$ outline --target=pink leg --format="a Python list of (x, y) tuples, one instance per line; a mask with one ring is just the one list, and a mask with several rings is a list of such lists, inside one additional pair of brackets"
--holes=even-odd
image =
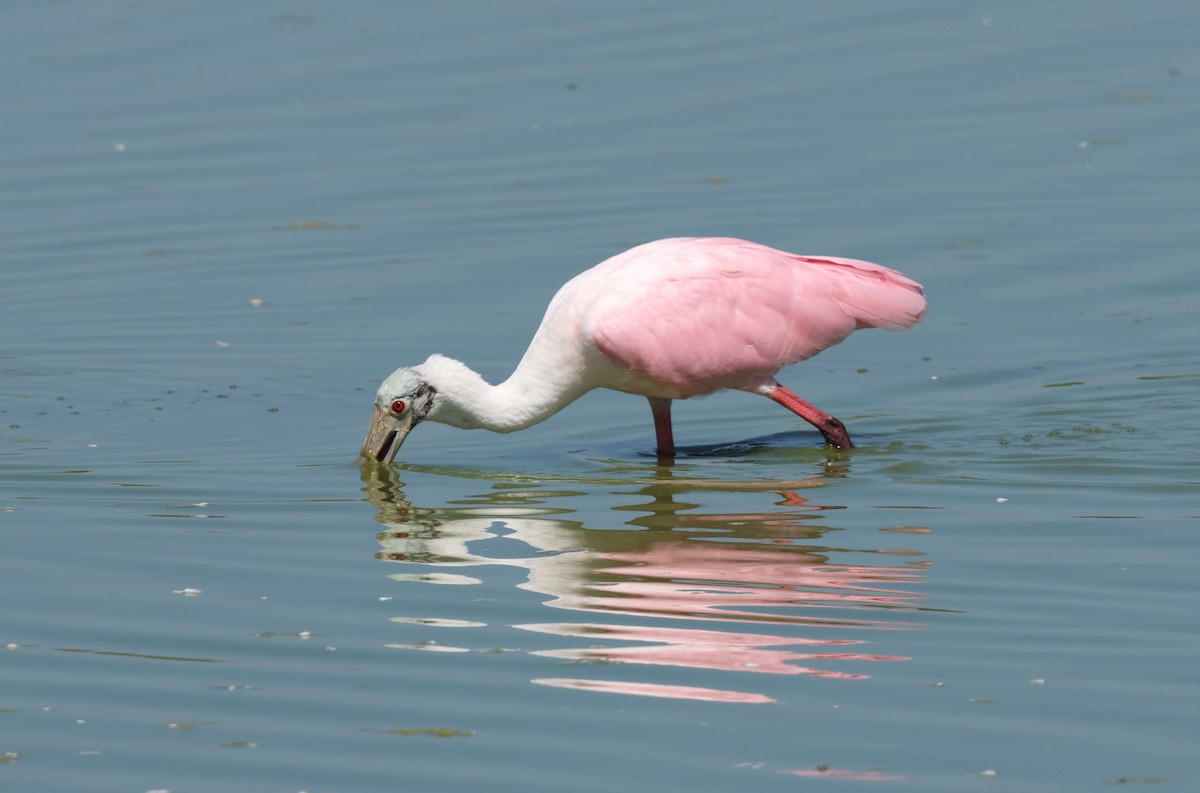
[(675, 450), (671, 417), (671, 398), (647, 397), (652, 411), (655, 426), (658, 457), (675, 457)]
[(827, 444), (843, 449), (854, 448), (843, 422), (802, 399), (780, 384), (767, 393), (770, 398), (787, 408), (816, 427), (822, 434)]

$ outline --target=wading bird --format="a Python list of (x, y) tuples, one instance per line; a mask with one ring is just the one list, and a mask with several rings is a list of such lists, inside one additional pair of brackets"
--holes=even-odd
[(462, 428), (510, 432), (540, 423), (592, 389), (606, 388), (647, 397), (651, 406), (659, 457), (675, 456), (670, 410), (673, 401), (731, 388), (767, 396), (815, 426), (829, 445), (845, 449), (853, 445), (842, 422), (807, 402), (777, 382), (774, 375), (784, 366), (809, 358), (861, 328), (905, 329), (917, 323), (927, 309), (921, 285), (895, 271), (872, 263), (844, 258), (796, 255), (743, 240), (722, 238), (674, 238), (643, 244), (600, 263), (567, 282), (553, 298), (522, 360), (507, 381), (493, 386), (460, 361), (435, 354), (419, 365), (394, 371), (379, 387), (362, 457), (390, 463), (412, 428), (427, 419)]

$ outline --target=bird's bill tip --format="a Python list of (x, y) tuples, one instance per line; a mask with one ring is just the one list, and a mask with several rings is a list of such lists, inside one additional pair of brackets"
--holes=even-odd
[(377, 404), (373, 411), (369, 428), (360, 453), (362, 459), (390, 465), (412, 427), (411, 413), (404, 418), (398, 419), (392, 416)]

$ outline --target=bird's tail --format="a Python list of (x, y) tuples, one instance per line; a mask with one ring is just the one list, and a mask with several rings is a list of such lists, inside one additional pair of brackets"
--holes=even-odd
[(831, 296), (855, 322), (857, 328), (879, 328), (896, 331), (912, 327), (925, 315), (927, 307), (923, 287), (899, 272), (870, 262), (844, 258), (803, 256), (798, 258), (810, 263), (828, 266), (831, 272), (840, 275), (831, 284)]

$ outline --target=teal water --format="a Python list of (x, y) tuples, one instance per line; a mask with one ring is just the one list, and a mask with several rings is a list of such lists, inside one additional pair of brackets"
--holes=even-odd
[[(72, 1), (0, 8), (6, 122), (0, 134), (0, 790), (369, 791), (424, 785), (443, 790), (786, 790), (881, 783), (895, 790), (1086, 791), (1117, 785), (1196, 786), (1198, 456), (1195, 246), (1198, 11), (1189, 3), (664, 4), (122, 3)], [(508, 437), (422, 425), (388, 474), (354, 465), (379, 379), (436, 351), (464, 359), (494, 381), (509, 373), (557, 286), (585, 267), (640, 241), (689, 233), (741, 236), (798, 252), (859, 257), (897, 267), (926, 285), (932, 311), (911, 333), (863, 333), (781, 375), (789, 386), (846, 421), (860, 449), (827, 454), (812, 429), (765, 400), (728, 393), (676, 406), (677, 436), (688, 455), (659, 467), (644, 399), (595, 392), (544, 424)]]

